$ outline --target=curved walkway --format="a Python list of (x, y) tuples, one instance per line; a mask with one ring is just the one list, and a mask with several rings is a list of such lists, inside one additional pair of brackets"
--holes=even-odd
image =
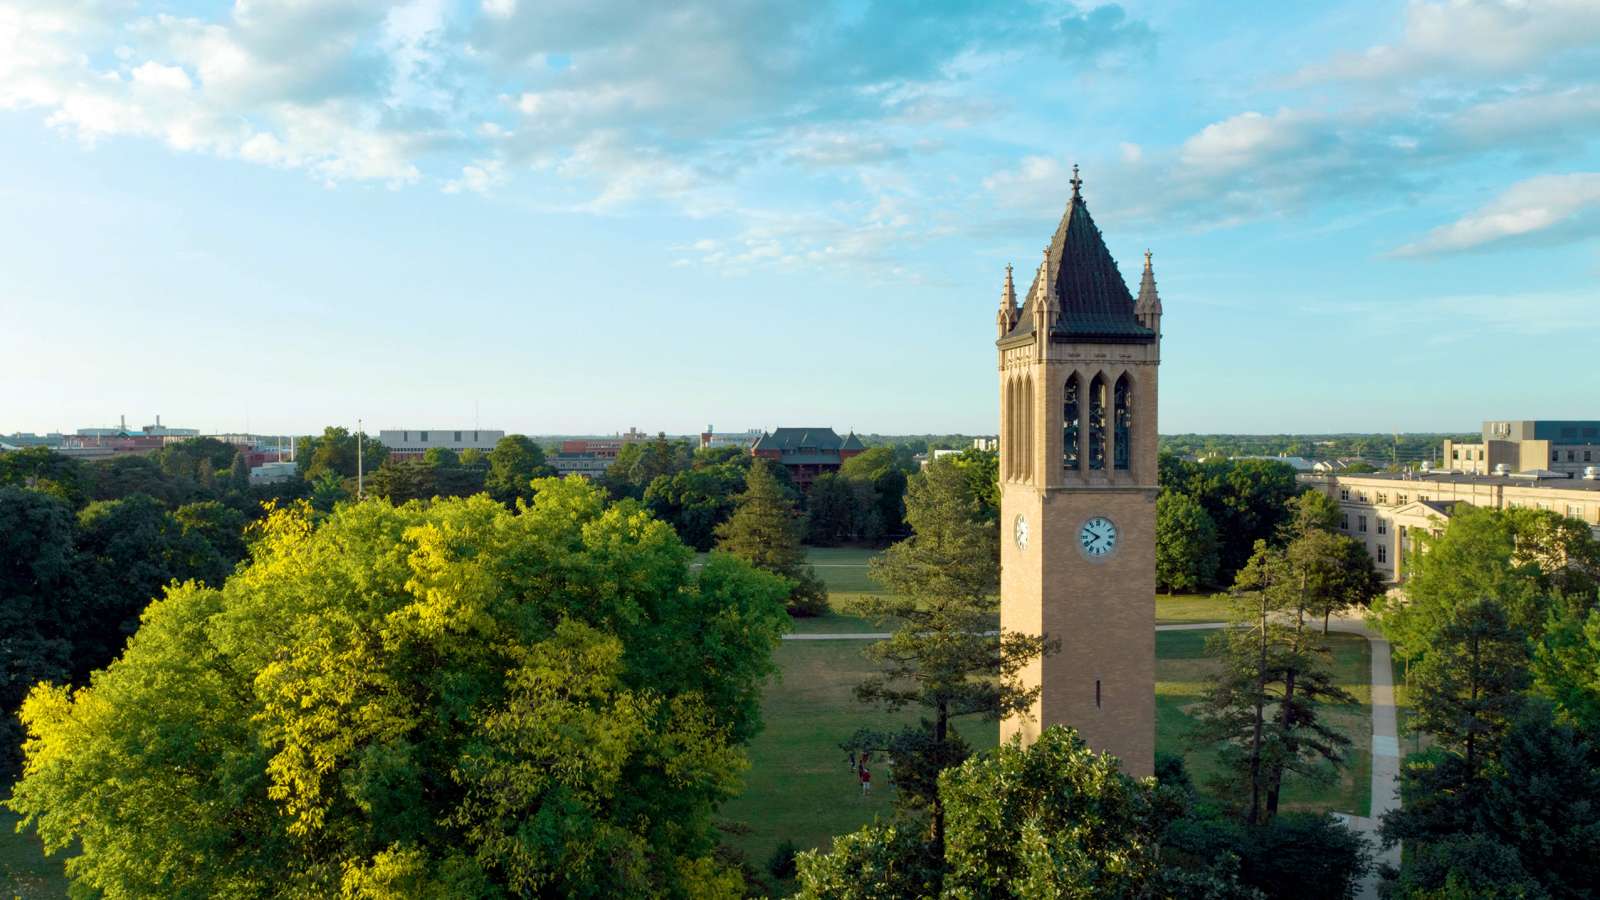
[[(1382, 815), (1399, 806), (1398, 787), (1400, 756), (1390, 648), (1388, 641), (1368, 628), (1361, 619), (1341, 618), (1330, 621), (1330, 630), (1362, 636), (1369, 642), (1372, 734), (1371, 753), (1370, 816), (1362, 817), (1351, 814), (1336, 814), (1354, 829), (1368, 837), (1375, 849), (1375, 861), (1398, 867), (1400, 862), (1399, 845), (1382, 852), (1377, 828)], [(881, 640), (890, 637), (890, 633), (833, 633), (784, 635), (784, 640), (806, 641), (825, 640)], [(1155, 625), (1156, 632), (1217, 629), (1227, 625), (1223, 622)], [(1375, 871), (1364, 880), (1358, 898), (1377, 898), (1378, 877)]]

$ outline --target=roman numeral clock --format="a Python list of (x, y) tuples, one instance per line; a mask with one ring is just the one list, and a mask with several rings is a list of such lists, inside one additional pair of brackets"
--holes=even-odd
[(1020, 305), (1008, 265), (997, 319), (1000, 386), (1001, 521), (1010, 523), (1011, 539), (1001, 542), (1002, 629), (1057, 638), (1062, 648), (1021, 672), (1025, 684), (1042, 688), (1030, 711), (1004, 720), (1000, 737), (1033, 740), (1043, 728), (1058, 724), (1076, 728), (1092, 748), (1116, 755), (1129, 775), (1151, 775), (1154, 755), (1154, 512), (1157, 489), (1156, 440), (1161, 308), (1148, 252), (1137, 299), (1131, 294), (1085, 204), (1075, 166), (1071, 198)]

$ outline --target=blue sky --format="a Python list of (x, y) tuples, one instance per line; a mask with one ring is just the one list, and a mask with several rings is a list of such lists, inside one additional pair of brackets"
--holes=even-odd
[(109, 0), (0, 0), (0, 431), (62, 429), (115, 420), (295, 432), (362, 418), (372, 428), (482, 425), (532, 433), (829, 425), (875, 432), (993, 432), (997, 416), (992, 323), (1005, 263), (1034, 267), (1082, 165), (1088, 203), (1130, 283), (1148, 246), (1166, 307), (1161, 431), (1474, 430), (1484, 417), (1600, 417), (1600, 4), (1590, 0), (1437, 0), (1327, 3), (809, 2), (602, 0), (120, 2)]

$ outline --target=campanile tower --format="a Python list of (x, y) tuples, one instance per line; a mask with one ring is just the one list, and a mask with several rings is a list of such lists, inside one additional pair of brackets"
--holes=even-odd
[(1029, 742), (1044, 728), (1058, 724), (1075, 727), (1094, 750), (1114, 753), (1131, 776), (1152, 775), (1155, 742), (1154, 681), (1155, 509), (1157, 490), (1157, 413), (1161, 307), (1148, 252), (1137, 299), (1131, 295), (1084, 202), (1075, 165), (1071, 197), (1020, 307), (1008, 265), (997, 319), (1000, 380), (1001, 574), (1002, 628), (1060, 639), (1060, 651), (1033, 663), (1021, 674), (1025, 684), (1042, 688), (1029, 720), (1014, 716), (1001, 723), (1002, 741), (1019, 733)]

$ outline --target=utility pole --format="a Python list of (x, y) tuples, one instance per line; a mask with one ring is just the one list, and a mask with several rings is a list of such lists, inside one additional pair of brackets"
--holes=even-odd
[(357, 440), (358, 444), (357, 462), (358, 474), (358, 501), (364, 500), (363, 461), (363, 429), (362, 420), (358, 418)]

